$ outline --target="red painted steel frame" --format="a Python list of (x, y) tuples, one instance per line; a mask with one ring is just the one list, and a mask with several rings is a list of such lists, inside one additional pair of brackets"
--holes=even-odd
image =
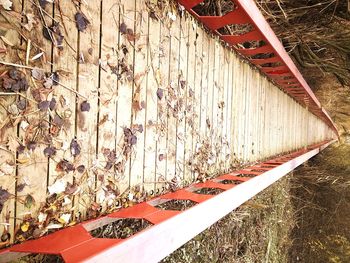
[[(187, 188), (165, 194), (150, 201), (138, 204), (132, 207), (126, 208), (103, 217), (76, 225), (35, 240), (28, 241), (0, 251), (0, 263), (31, 253), (54, 254), (61, 255), (66, 262), (111, 262), (146, 263), (157, 262), (203, 231), (211, 225), (294, 169), (301, 164), (309, 159), (335, 141), (321, 143), (302, 150), (273, 159), (244, 169), (220, 176), (204, 183), (195, 184)], [(122, 218), (146, 219), (154, 225), (126, 239), (95, 238), (90, 235), (89, 231)], [(191, 200), (199, 204), (184, 211), (162, 210), (154, 207), (162, 201), (171, 199), (180, 200)], [(193, 193), (193, 189), (204, 188), (219, 188), (225, 191), (216, 195), (205, 195)], [(242, 184), (227, 184), (219, 183), (223, 180), (240, 180)]]
[[(263, 16), (253, 0), (232, 0), (236, 7), (234, 10), (222, 16), (200, 16), (193, 9), (205, 0), (178, 0), (179, 3), (185, 7), (188, 11), (208, 28), (218, 35), (225, 42), (243, 56), (247, 57), (250, 62), (255, 65), (267, 76), (271, 79), (288, 94), (301, 104), (309, 108), (309, 110), (324, 121), (334, 132), (337, 137), (339, 136), (337, 129), (333, 121), (324, 109), (301, 74), (277, 37)], [(240, 35), (224, 35), (219, 32), (219, 29), (232, 24), (250, 24), (254, 28), (250, 32)], [(250, 41), (264, 41), (265, 45), (255, 48), (238, 48), (237, 44), (241, 44)], [(252, 56), (258, 54), (273, 54), (273, 57), (263, 58), (252, 58)], [(267, 63), (279, 63), (279, 65), (272, 66)], [(289, 77), (288, 81), (285, 77)]]

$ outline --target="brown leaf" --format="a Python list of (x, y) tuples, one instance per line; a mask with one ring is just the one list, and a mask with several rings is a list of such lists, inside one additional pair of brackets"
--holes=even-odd
[(59, 162), (56, 166), (56, 171), (62, 171), (67, 172), (67, 173), (75, 170), (75, 169), (74, 165), (66, 160), (63, 160)]
[(77, 167), (77, 171), (80, 173), (83, 173), (85, 170), (85, 166), (84, 165), (80, 165)]
[(78, 186), (76, 184), (72, 184), (68, 182), (66, 186), (65, 192), (64, 193), (68, 195), (72, 195), (73, 194), (78, 190)]

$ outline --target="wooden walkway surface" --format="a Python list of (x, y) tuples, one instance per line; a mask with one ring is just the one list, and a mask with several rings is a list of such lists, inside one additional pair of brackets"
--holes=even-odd
[[(214, 37), (210, 36), (190, 17), (168, 6), (159, 9), (149, 1), (138, 0), (64, 1), (42, 4), (35, 0), (13, 0), (13, 11), (0, 10), (0, 187), (0, 235), (11, 234), (11, 242), (40, 236), (54, 228), (60, 228), (89, 217), (143, 200), (147, 194), (154, 195), (173, 188), (232, 170), (237, 165), (249, 163), (303, 147), (332, 137), (332, 131), (321, 121), (281, 91), (255, 69), (240, 59)], [(29, 85), (17, 94), (14, 85), (22, 80)]]

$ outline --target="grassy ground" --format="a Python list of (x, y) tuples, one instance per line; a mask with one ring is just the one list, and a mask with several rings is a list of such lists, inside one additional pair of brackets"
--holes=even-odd
[(162, 261), (163, 263), (196, 262), (207, 263), (220, 262), (287, 262), (287, 257), (286, 250), (290, 245), (289, 233), (293, 226), (293, 214), (289, 196), (290, 180), (287, 176), (281, 180), (218, 222), (173, 253)]
[(290, 262), (350, 262), (350, 153), (350, 145), (343, 144), (326, 150), (322, 153), (311, 160), (308, 164), (303, 166), (296, 171), (291, 183), (292, 187), (291, 192), (293, 208), (296, 212), (296, 226), (292, 232), (293, 244), (289, 251), (290, 257)]

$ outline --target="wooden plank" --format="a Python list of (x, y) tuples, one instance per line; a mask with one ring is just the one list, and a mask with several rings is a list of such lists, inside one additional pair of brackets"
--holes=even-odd
[[(212, 74), (212, 84), (209, 83), (209, 91), (212, 95), (208, 97), (209, 104), (208, 106), (209, 112), (210, 126), (210, 131), (208, 135), (211, 141), (211, 145), (213, 153), (215, 157), (215, 166), (214, 164), (215, 169), (212, 173), (217, 173), (219, 165), (220, 159), (220, 148), (216, 146), (220, 143), (220, 138), (221, 128), (219, 125), (218, 115), (219, 95), (219, 91), (221, 82), (222, 62), (222, 57), (223, 55), (219, 43), (215, 40), (213, 40), (214, 49), (213, 56), (213, 68), (210, 74)], [(218, 70), (220, 66), (221, 70)]]
[[(203, 43), (202, 47), (203, 61), (202, 69), (201, 90), (201, 104), (200, 125), (200, 143), (204, 140), (207, 133), (207, 109), (209, 93), (209, 85), (210, 61), (210, 54), (212, 50), (212, 45), (211, 43), (208, 35), (204, 35), (202, 39), (202, 43)], [(200, 30), (199, 34), (202, 32)]]
[(257, 107), (258, 121), (256, 131), (257, 135), (256, 142), (256, 159), (260, 158), (261, 154), (261, 148), (262, 122), (262, 90), (261, 79), (260, 74), (256, 74), (257, 80), (258, 95), (257, 102)]
[[(24, 222), (23, 219), (30, 217), (37, 219), (38, 211), (41, 206), (46, 200), (48, 180), (49, 176), (48, 171), (48, 159), (43, 152), (46, 146), (49, 127), (42, 129), (39, 126), (47, 124), (48, 119), (48, 112), (44, 111), (37, 114), (32, 114), (22, 120), (18, 134), (19, 139), (26, 148), (23, 153), (17, 155), (19, 163), (17, 173), (18, 178), (16, 188), (17, 196), (15, 222), (16, 228)], [(45, 59), (34, 61), (31, 66), (41, 68), (50, 74), (51, 68), (51, 41), (42, 38), (43, 27), (42, 24), (28, 32), (28, 39), (42, 49), (35, 48), (35, 53), (44, 52)], [(37, 111), (38, 107), (38, 103), (33, 96), (33, 92), (39, 92), (43, 82), (37, 81), (33, 77), (27, 78), (30, 88), (24, 93), (29, 101), (27, 107), (33, 112)], [(23, 1), (23, 12), (26, 14), (35, 14), (34, 5), (29, 1)], [(51, 95), (47, 92), (39, 100), (50, 100)], [(50, 26), (51, 19), (45, 16), (45, 22)], [(23, 191), (17, 191), (20, 185), (25, 185)], [(52, 5), (49, 3), (48, 10), (52, 10)], [(35, 200), (32, 202), (25, 202), (26, 198), (28, 200)], [(57, 87), (53, 90), (61, 90), (61, 87)], [(22, 239), (19, 234), (16, 239)], [(36, 145), (33, 147), (28, 147), (31, 145)]]
[(212, 146), (214, 138), (213, 133), (213, 107), (215, 82), (214, 75), (216, 63), (217, 63), (218, 59), (215, 55), (219, 55), (216, 48), (215, 42), (212, 38), (209, 41), (209, 49), (208, 54), (209, 58), (208, 63), (208, 93), (206, 99), (207, 99), (206, 108), (206, 135), (208, 139), (210, 142), (210, 146)]
[(236, 115), (237, 107), (237, 97), (236, 73), (235, 75), (237, 59), (236, 58), (232, 53), (231, 55), (231, 66), (230, 71), (232, 75), (231, 80), (231, 88), (232, 90), (230, 98), (231, 102), (231, 107), (228, 109), (231, 113), (231, 121), (230, 130), (231, 138), (230, 143), (231, 147), (230, 152), (231, 156), (230, 161), (230, 170), (234, 167), (237, 160), (237, 144), (238, 146), (237, 137), (238, 132), (237, 129), (237, 113)]
[[(152, 114), (155, 119), (153, 119), (154, 123), (156, 122), (156, 112), (157, 108), (156, 103), (156, 91), (155, 87), (149, 88), (148, 78), (148, 74), (150, 74), (149, 49), (149, 41), (150, 37), (149, 32), (149, 16), (145, 1), (135, 1), (136, 5), (135, 12), (136, 21), (134, 30), (135, 34), (139, 35), (132, 44), (135, 46), (133, 94), (132, 105), (132, 127), (138, 129), (137, 136), (137, 143), (134, 148), (134, 153), (131, 158), (130, 186), (132, 187), (141, 186), (145, 176), (145, 172), (150, 173), (154, 177), (155, 172), (150, 171), (145, 169), (146, 165), (151, 165), (151, 170), (155, 168), (155, 134), (149, 133), (148, 143), (152, 144), (153, 149), (152, 154), (148, 154), (151, 158), (146, 160), (149, 162), (145, 163), (146, 132), (147, 126), (146, 118), (148, 118), (147, 113)], [(159, 34), (154, 37), (159, 40)], [(151, 125), (151, 129), (154, 131), (154, 125)]]
[(170, 44), (171, 45), (170, 52), (169, 76), (168, 99), (168, 108), (169, 112), (168, 123), (167, 148), (167, 179), (172, 179), (176, 176), (178, 176), (176, 167), (177, 145), (178, 141), (177, 136), (177, 128), (179, 101), (180, 97), (179, 90), (180, 92), (179, 81), (179, 71), (180, 35), (180, 20), (177, 16), (177, 19), (171, 23), (170, 32), (171, 37)]
[[(19, 132), (18, 125), (15, 118), (18, 116), (13, 116), (7, 112), (9, 108), (22, 98), (15, 96), (0, 96), (0, 161), (0, 183), (1, 195), (4, 197), (0, 206), (0, 236), (5, 239), (0, 240), (0, 248), (13, 242), (14, 239), (16, 202), (17, 196), (22, 194), (16, 189), (20, 184), (17, 180), (17, 171), (16, 167), (18, 164), (16, 159), (16, 155), (18, 142), (16, 138)], [(2, 36), (9, 38), (15, 47), (20, 47), (22, 43), (20, 35), (13, 29), (7, 29), (12, 26), (7, 22), (3, 16), (0, 16), (0, 31)], [(1, 41), (0, 47), (6, 48), (6, 53), (0, 53), (0, 59), (7, 62), (18, 63), (16, 58), (17, 56), (14, 49), (9, 48), (5, 43)], [(16, 0), (12, 2), (12, 8), (13, 12), (20, 13), (22, 9), (22, 1)], [(15, 19), (17, 20), (12, 21), (16, 26), (20, 27), (20, 18)], [(0, 72), (2, 73), (10, 68), (0, 65)]]
[(242, 109), (242, 116), (241, 125), (242, 129), (241, 136), (240, 141), (241, 139), (241, 157), (244, 163), (248, 162), (247, 161), (247, 137), (249, 136), (247, 132), (247, 127), (248, 117), (247, 119), (248, 114), (248, 110), (249, 88), (247, 84), (248, 83), (247, 68), (246, 63), (242, 62), (241, 61), (242, 65), (242, 79), (241, 79), (243, 87), (242, 106), (241, 111)]
[(188, 56), (187, 79), (186, 101), (185, 130), (185, 152), (184, 175), (184, 179), (186, 184), (192, 182), (193, 178), (192, 167), (192, 157), (194, 153), (193, 149), (194, 145), (196, 129), (198, 129), (199, 121), (198, 114), (196, 110), (197, 99), (196, 88), (199, 89), (196, 84), (197, 72), (197, 47), (196, 38), (197, 26), (195, 22), (188, 18)]
[(246, 156), (246, 160), (247, 160), (249, 164), (252, 160), (252, 135), (253, 137), (252, 131), (255, 124), (255, 122), (253, 113), (253, 109), (254, 91), (253, 93), (254, 86), (253, 88), (252, 71), (250, 65), (245, 63), (247, 76), (247, 109), (246, 130), (246, 134), (245, 132), (246, 139), (245, 144)]
[[(116, 147), (118, 150), (117, 157), (118, 155), (117, 163), (122, 163), (122, 168), (119, 174), (119, 189), (123, 194), (130, 186), (130, 174), (131, 161), (135, 155), (135, 150), (137, 146), (137, 141), (140, 135), (138, 128), (132, 127), (132, 119), (134, 108), (133, 102), (134, 86), (134, 81), (135, 77), (134, 72), (135, 40), (138, 36), (135, 30), (135, 1), (126, 1), (120, 4), (120, 11), (119, 15), (120, 19), (119, 29), (126, 27), (126, 35), (123, 31), (125, 30), (119, 30), (119, 42), (118, 59), (123, 61), (123, 66), (126, 67), (125, 71), (119, 81), (117, 101), (116, 124)], [(102, 8), (107, 11), (113, 6), (115, 5), (115, 1), (111, 1), (109, 6)], [(106, 30), (113, 30), (113, 28), (106, 26)], [(103, 84), (101, 79), (101, 85)]]
[(185, 132), (186, 126), (186, 112), (188, 93), (187, 95), (188, 86), (187, 79), (188, 57), (188, 22), (186, 21), (186, 17), (181, 17), (180, 22), (180, 31), (179, 54), (178, 60), (179, 64), (179, 77), (177, 87), (177, 94), (178, 98), (177, 101), (178, 107), (177, 111), (176, 134), (176, 139), (177, 143), (176, 148), (176, 176), (180, 178), (183, 181), (185, 177), (184, 173), (185, 159), (185, 148), (186, 136)]
[(222, 152), (223, 160), (223, 164), (225, 172), (229, 170), (230, 149), (230, 145), (229, 143), (230, 139), (229, 128), (229, 123), (231, 120), (231, 115), (229, 111), (228, 110), (231, 106), (231, 100), (230, 96), (231, 88), (230, 77), (232, 73), (232, 71), (230, 71), (231, 59), (231, 52), (227, 51), (225, 55), (225, 74), (223, 88), (223, 101), (224, 103), (222, 111), (223, 111), (223, 131), (222, 140), (223, 154)]
[[(85, 32), (79, 33), (79, 46), (80, 62), (77, 71), (78, 82), (77, 91), (87, 99), (79, 99), (76, 112), (77, 116), (77, 129), (76, 133), (77, 139), (80, 144), (82, 155), (77, 166), (82, 165), (87, 169), (81, 173), (75, 173), (76, 184), (80, 186), (80, 192), (76, 199), (76, 212), (81, 214), (82, 219), (86, 217), (86, 212), (93, 202), (95, 197), (95, 185), (96, 181), (95, 175), (91, 168), (93, 167), (96, 159), (97, 149), (97, 136), (98, 100), (99, 70), (100, 48), (100, 16), (101, 8), (91, 4), (85, 3), (81, 3), (81, 12), (86, 15), (89, 20), (90, 24)], [(87, 112), (83, 105), (90, 105), (90, 109)]]
[[(116, 111), (118, 94), (120, 86), (117, 74), (119, 74), (118, 65), (118, 61), (119, 57), (124, 55), (119, 44), (119, 8), (112, 0), (102, 1), (101, 10), (101, 21), (100, 44), (99, 48), (100, 56), (100, 66), (98, 88), (98, 92), (99, 98), (97, 108), (98, 114), (97, 121), (95, 125), (97, 130), (96, 159), (93, 164), (94, 169), (92, 171), (95, 175), (94, 190), (96, 193), (95, 201), (106, 210), (108, 204), (115, 199), (115, 194), (110, 191), (106, 191), (109, 179), (111, 182), (111, 189), (115, 189), (118, 191), (117, 187), (121, 188), (118, 182), (123, 176), (122, 172), (115, 172), (114, 166), (116, 162), (125, 163), (120, 160), (123, 157), (122, 148), (116, 147), (115, 137), (117, 137), (116, 126), (118, 125)], [(118, 159), (115, 163), (113, 159), (114, 152)], [(121, 78), (125, 81), (126, 77), (122, 74)], [(125, 115), (129, 110), (125, 108)], [(121, 127), (118, 131), (121, 135)]]
[[(62, 47), (58, 47), (54, 49), (53, 58), (53, 71), (59, 73), (59, 80), (61, 84), (70, 88), (75, 91), (77, 87), (77, 63), (78, 56), (77, 52), (78, 44), (78, 30), (75, 23), (75, 15), (77, 11), (76, 7), (71, 1), (66, 2), (55, 5), (54, 11), (56, 20), (62, 21), (62, 26), (64, 24), (67, 31), (65, 36), (65, 40), (62, 44)], [(57, 103), (56, 112), (64, 121), (66, 125), (54, 139), (56, 144), (64, 146), (62, 150), (57, 152), (54, 160), (50, 162), (50, 172), (48, 180), (49, 185), (52, 185), (59, 178), (66, 182), (73, 183), (73, 174), (67, 174), (56, 172), (56, 164), (64, 159), (72, 163), (75, 163), (76, 159), (71, 153), (69, 145), (74, 138), (76, 134), (75, 130), (76, 126), (75, 117), (77, 95), (73, 92), (67, 92), (67, 90), (60, 87), (54, 90), (53, 95), (59, 103)]]
[(161, 121), (162, 120), (158, 120), (158, 109), (161, 104), (161, 100), (166, 100), (162, 97), (158, 98), (157, 93), (160, 89), (163, 93), (162, 80), (160, 70), (159, 54), (160, 46), (160, 34), (161, 26), (160, 22), (149, 15), (148, 18), (148, 42), (147, 53), (148, 59), (147, 66), (148, 64), (146, 103), (145, 139), (144, 152), (144, 170), (143, 181), (145, 190), (150, 193), (154, 193), (156, 189), (157, 168), (155, 164), (159, 161), (158, 150), (158, 133)]
[[(160, 100), (158, 100), (158, 111), (157, 134), (158, 132), (157, 146), (156, 171), (157, 181), (163, 181), (168, 179), (167, 175), (168, 151), (167, 147), (168, 129), (168, 91), (170, 80), (170, 74), (169, 70), (170, 64), (170, 54), (171, 46), (170, 41), (171, 37), (170, 32), (170, 28), (167, 27), (166, 22), (167, 20), (163, 21), (160, 21), (161, 25), (160, 32), (159, 55), (159, 74), (160, 78), (161, 86), (160, 88), (163, 94), (163, 98)], [(164, 186), (164, 182), (156, 185), (158, 194)]]
[(233, 56), (232, 72), (233, 76), (233, 80), (232, 86), (233, 84), (232, 101), (232, 106), (233, 124), (231, 127), (232, 140), (233, 150), (233, 158), (231, 162), (237, 162), (239, 158), (239, 135), (240, 137), (239, 128), (239, 117), (240, 115), (238, 114), (239, 110), (239, 100), (237, 99), (239, 96), (239, 90), (240, 92), (238, 81), (238, 62), (239, 62), (236, 56)]
[[(207, 54), (208, 48), (207, 41), (205, 41), (206, 37), (202, 35), (202, 29), (198, 27), (198, 24), (196, 23), (194, 35), (195, 51), (195, 68), (194, 91), (194, 97), (193, 104), (194, 118), (192, 135), (193, 139), (192, 148), (192, 161), (191, 159), (192, 179), (193, 181), (197, 179), (198, 173), (195, 169), (193, 161), (194, 161), (197, 151), (197, 147), (200, 145), (202, 137), (202, 132), (201, 127), (205, 127), (205, 117), (202, 113), (202, 103), (204, 103), (204, 95), (207, 91), (207, 83), (205, 80), (205, 73), (207, 62), (206, 64), (208, 58)], [(191, 33), (190, 36), (194, 37)]]
[(225, 90), (225, 86), (227, 85), (226, 80), (227, 69), (226, 60), (226, 54), (228, 51), (218, 42), (220, 53), (220, 64), (217, 70), (216, 74), (218, 75), (218, 79), (216, 87), (217, 87), (217, 101), (214, 106), (216, 109), (216, 116), (217, 136), (217, 140), (216, 145), (219, 145), (219, 147), (216, 146), (218, 157), (216, 166), (218, 171), (216, 173), (225, 171), (225, 162), (224, 164), (225, 154), (226, 150), (223, 141), (223, 137), (225, 136), (224, 123), (225, 101), (225, 96), (224, 98)]

